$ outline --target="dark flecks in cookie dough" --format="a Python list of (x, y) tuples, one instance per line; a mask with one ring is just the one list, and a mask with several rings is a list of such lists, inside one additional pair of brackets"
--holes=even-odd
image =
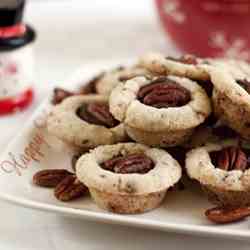
[(136, 186), (132, 183), (126, 183), (125, 187), (125, 191), (128, 193), (132, 194), (136, 192), (137, 190), (136, 191)]

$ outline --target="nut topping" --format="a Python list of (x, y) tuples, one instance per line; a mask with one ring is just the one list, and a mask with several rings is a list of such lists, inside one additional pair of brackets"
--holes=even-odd
[(111, 114), (109, 110), (109, 108), (107, 104), (97, 103), (92, 103), (90, 104), (84, 105), (79, 108), (77, 112), (78, 116), (82, 119), (88, 122), (93, 124), (100, 125), (110, 128), (117, 126), (119, 123)]
[(214, 207), (216, 208), (208, 209), (205, 213), (206, 217), (211, 221), (218, 224), (224, 224), (239, 221), (244, 219), (249, 216), (250, 216), (250, 207), (229, 208), (222, 207)]
[(70, 176), (73, 174), (68, 171), (63, 169), (49, 169), (47, 170), (42, 170), (36, 173), (33, 177), (33, 183), (39, 186), (44, 187), (56, 187), (65, 177)]
[(61, 88), (56, 88), (55, 87), (53, 96), (52, 100), (52, 104), (56, 105), (57, 104), (61, 103), (62, 101), (68, 97), (75, 95), (75, 93), (71, 92)]
[(79, 198), (85, 195), (87, 191), (88, 190), (86, 186), (77, 179), (75, 175), (69, 175), (60, 182), (56, 187), (54, 191), (55, 196), (58, 200), (63, 201), (71, 201), (75, 199)]
[(212, 153), (212, 159), (215, 165), (219, 168), (227, 171), (234, 170), (239, 170), (244, 171), (248, 166), (247, 161), (247, 157), (245, 153), (238, 147), (227, 147), (220, 151), (215, 153), (214, 156)]
[(250, 82), (246, 79), (242, 79), (244, 80), (236, 80), (237, 83), (242, 87), (250, 94)]
[(138, 93), (138, 98), (142, 103), (158, 108), (179, 107), (184, 105), (188, 103), (191, 99), (190, 92), (186, 89), (177, 83), (165, 77), (160, 77), (154, 81), (150, 84), (145, 86), (141, 88), (140, 89)]
[(125, 156), (119, 156), (109, 160), (105, 161), (102, 165), (103, 169), (109, 170), (116, 173), (125, 174), (129, 174), (133, 173), (144, 174), (150, 171), (150, 170), (154, 168), (154, 162), (147, 156), (146, 155), (141, 153), (136, 153), (138, 154), (133, 154)]

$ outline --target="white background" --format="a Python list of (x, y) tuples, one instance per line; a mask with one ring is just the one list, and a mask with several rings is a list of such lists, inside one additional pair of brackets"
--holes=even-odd
[[(26, 20), (34, 25), (39, 32), (36, 44), (37, 72), (36, 82), (37, 98), (33, 106), (23, 114), (0, 119), (1, 139), (0, 145), (3, 150), (7, 142), (19, 132), (24, 122), (52, 86), (63, 82), (78, 67), (83, 64), (94, 64), (106, 60), (121, 60), (137, 56), (148, 50), (159, 50), (172, 55), (177, 52), (165, 38), (159, 27), (151, 0), (125, 1), (109, 0), (101, 1), (94, 0), (88, 1), (78, 0), (34, 0), (29, 3), (26, 15)], [(95, 249), (114, 250), (121, 249), (155, 249), (216, 250), (245, 250), (249, 249), (249, 242), (235, 241), (219, 239), (194, 237), (162, 232), (92, 223), (39, 212), (14, 206), (1, 202), (0, 225), (0, 250), (53, 250), (66, 249), (70, 250)]]

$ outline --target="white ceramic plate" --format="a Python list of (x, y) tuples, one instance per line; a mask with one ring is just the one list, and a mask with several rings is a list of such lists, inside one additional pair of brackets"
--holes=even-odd
[[(59, 202), (54, 198), (52, 190), (34, 186), (31, 181), (33, 174), (40, 169), (57, 168), (70, 168), (70, 160), (71, 152), (54, 138), (48, 135), (44, 129), (45, 125), (46, 115), (51, 107), (47, 99), (36, 112), (28, 123), (24, 127), (20, 133), (7, 148), (0, 158), (0, 198), (15, 204), (22, 206), (89, 220), (94, 220), (102, 223), (106, 222), (161, 230), (200, 235), (209, 235), (242, 239), (250, 239), (250, 223), (246, 221), (224, 226), (214, 225), (208, 222), (203, 215), (205, 210), (211, 206), (198, 190), (189, 190), (169, 192), (162, 206), (154, 211), (139, 215), (118, 215), (106, 212), (98, 208), (88, 197), (74, 202), (66, 203)], [(92, 70), (86, 68), (80, 70), (67, 85), (70, 85), (72, 89), (99, 70), (98, 69)]]

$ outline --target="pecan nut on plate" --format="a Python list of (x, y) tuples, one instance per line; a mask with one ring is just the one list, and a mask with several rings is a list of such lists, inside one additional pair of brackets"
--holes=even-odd
[(242, 207), (250, 205), (250, 169), (249, 160), (250, 152), (249, 150), (238, 145), (238, 141), (226, 141), (219, 144), (212, 144), (202, 147), (194, 149), (187, 153), (186, 162), (186, 169), (189, 177), (199, 182), (211, 202), (219, 206)]
[(55, 187), (54, 194), (57, 199), (65, 202), (74, 200), (83, 196), (86, 194), (88, 190), (86, 186), (84, 185), (77, 179), (75, 175), (70, 175), (66, 177)]
[(124, 123), (128, 135), (137, 142), (152, 146), (156, 146), (165, 147), (179, 145), (186, 141), (190, 136), (195, 128), (207, 118), (211, 111), (210, 101), (204, 90), (196, 83), (186, 78), (172, 76), (166, 77), (156, 77), (152, 78), (138, 77), (129, 80), (124, 84), (119, 85), (112, 91), (109, 102), (110, 106), (110, 111), (116, 119)]
[(206, 210), (205, 215), (208, 219), (214, 223), (219, 224), (225, 224), (240, 221), (245, 219), (245, 218), (250, 216), (250, 207), (216, 207)]
[(47, 170), (42, 170), (36, 173), (33, 177), (33, 183), (36, 185), (43, 187), (55, 187), (66, 177), (70, 175), (72, 175), (72, 173), (64, 169), (45, 169)]
[(87, 187), (76, 178), (76, 175), (64, 169), (45, 169), (47, 170), (42, 170), (37, 172), (33, 177), (33, 183), (36, 185), (41, 187), (54, 188), (54, 194), (57, 199), (65, 202), (74, 200), (84, 196), (88, 191)]
[(135, 143), (118, 143), (120, 144), (100, 146), (96, 148), (89, 153), (84, 155), (77, 161), (76, 170), (76, 174), (78, 179), (87, 186), (93, 199), (100, 207), (115, 213), (129, 214), (140, 213), (156, 208), (160, 205), (168, 189), (176, 183), (177, 183), (181, 176), (181, 168), (177, 161), (169, 154), (163, 150), (154, 148), (150, 148), (144, 145)]
[(98, 145), (111, 144), (126, 140), (127, 136), (124, 129), (124, 125), (114, 118), (109, 111), (107, 99), (103, 96), (93, 95), (84, 95), (80, 96), (69, 97), (60, 104), (53, 107), (52, 111), (49, 116), (47, 122), (48, 132), (53, 135), (72, 146), (82, 149), (92, 148)]

